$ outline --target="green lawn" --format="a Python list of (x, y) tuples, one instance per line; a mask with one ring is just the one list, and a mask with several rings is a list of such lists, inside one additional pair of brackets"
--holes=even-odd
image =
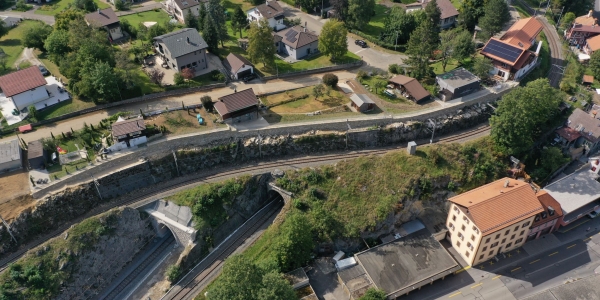
[(451, 2), (453, 5), (457, 10), (460, 9), (462, 2), (462, 0), (451, 0)]
[[(524, 5), (519, 1), (514, 1), (512, 2), (513, 6), (518, 13), (521, 18), (525, 18), (530, 17), (530, 15)], [(534, 6), (531, 6), (537, 8), (538, 3)], [(532, 0), (534, 1), (536, 0)]]
[(132, 26), (137, 27), (138, 24), (144, 22), (156, 22), (162, 24), (170, 20), (170, 16), (163, 10), (157, 11), (149, 11), (137, 13), (119, 17), (120, 20), (127, 20)]
[[(384, 92), (386, 88), (379, 89), (375, 90), (375, 81), (380, 80), (386, 81), (387, 80), (378, 76), (373, 76), (371, 77), (365, 77), (359, 80), (361, 84), (368, 90), (372, 93), (376, 95), (382, 100), (392, 103), (408, 104), (412, 104), (413, 102), (405, 98), (401, 97), (391, 97), (385, 94)], [(369, 86), (364, 86), (365, 84)]]
[[(41, 8), (37, 9), (35, 12), (36, 14), (49, 15), (55, 15), (67, 9), (71, 5), (73, 4), (74, 0), (55, 0), (50, 3), (43, 4)], [(110, 5), (104, 2), (98, 0), (94, 0), (100, 9), (104, 9), (110, 7)]]
[(459, 65), (458, 61), (454, 59), (452, 59), (448, 61), (445, 72), (443, 70), (442, 66), (442, 62), (440, 61), (430, 64), (430, 67), (432, 67), (435, 74), (442, 74), (444, 73), (452, 70), (458, 67)]
[(362, 31), (364, 33), (372, 36), (376, 38), (379, 37), (380, 32), (383, 31), (385, 18), (387, 17), (389, 8), (383, 5), (377, 4), (375, 8), (375, 16), (372, 17), (370, 21)]
[(87, 108), (95, 106), (94, 102), (87, 102), (74, 98), (76, 99), (67, 100), (39, 111), (38, 120), (43, 120), (60, 116), (61, 115), (73, 112)]
[(4, 51), (7, 56), (7, 62), (6, 66), (10, 69), (3, 73), (11, 72), (15, 62), (20, 56), (24, 48), (22, 44), (22, 38), (26, 30), (33, 27), (38, 26), (42, 24), (40, 21), (24, 20), (18, 26), (13, 28), (9, 30), (8, 34), (0, 38), (0, 48)]

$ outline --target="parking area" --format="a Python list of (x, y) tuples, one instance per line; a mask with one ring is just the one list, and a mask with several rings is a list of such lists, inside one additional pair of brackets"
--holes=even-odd
[(337, 271), (334, 264), (334, 260), (330, 257), (322, 257), (317, 259), (310, 265), (311, 269), (307, 273), (310, 283), (319, 299), (324, 300), (332, 300), (349, 299), (349, 295), (344, 290), (337, 277)]

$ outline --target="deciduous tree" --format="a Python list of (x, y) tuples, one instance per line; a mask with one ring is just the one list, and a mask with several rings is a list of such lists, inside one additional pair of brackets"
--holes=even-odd
[(242, 30), (248, 26), (249, 24), (247, 17), (243, 10), (242, 11), (241, 7), (237, 7), (232, 17), (231, 24), (232, 28), (234, 32), (238, 31), (241, 39), (242, 37)]
[(257, 299), (284, 300), (293, 299), (297, 299), (296, 293), (292, 287), (287, 280), (283, 278), (281, 274), (274, 272), (269, 272), (262, 277), (262, 285), (259, 289), (257, 295)]
[(385, 291), (374, 288), (369, 288), (364, 295), (359, 298), (359, 300), (384, 300), (386, 299), (386, 295)]
[(184, 68), (181, 72), (184, 79), (189, 80), (193, 79), (195, 76), (195, 75), (194, 71), (190, 68)]
[(502, 30), (503, 26), (510, 20), (510, 14), (509, 10), (508, 5), (505, 0), (488, 0), (484, 7), (484, 12), (483, 16), (479, 20), (479, 26), (481, 27), (483, 36), (487, 38), (491, 37)]
[(81, 10), (88, 12), (93, 12), (97, 10), (98, 8), (97, 4), (92, 0), (76, 0), (73, 2), (73, 6)]
[(471, 38), (471, 34), (467, 31), (461, 28), (456, 28), (441, 32), (440, 37), (440, 47), (439, 47), (443, 72), (445, 72), (447, 64), (451, 58), (455, 59), (460, 62), (464, 59), (472, 54), (475, 50), (475, 46)]
[(485, 57), (481, 56), (475, 58), (473, 66), (473, 74), (484, 80), (488, 79), (490, 75), (490, 71), (492, 70), (493, 66), (491, 60)]
[(201, 100), (202, 105), (207, 111), (211, 111), (213, 107), (213, 102), (211, 97), (207, 95), (203, 95), (205, 96), (202, 96), (200, 100)]
[(83, 13), (81, 13), (81, 11), (74, 9), (67, 9), (55, 15), (55, 20), (54, 29), (57, 30), (63, 30), (68, 31), (71, 23), (71, 21), (78, 20), (83, 20), (84, 18)]
[(459, 18), (459, 23), (467, 29), (468, 31), (473, 32), (476, 25), (480, 17), (483, 16), (483, 12), (484, 0), (464, 0), (461, 4)]
[(381, 33), (381, 39), (387, 43), (396, 45), (397, 44), (406, 44), (410, 38), (410, 34), (414, 31), (418, 24), (415, 18), (416, 14), (421, 14), (424, 12), (416, 12), (406, 13), (404, 9), (400, 7), (393, 7), (391, 10), (389, 15), (385, 18), (383, 31)]
[(47, 38), (52, 32), (52, 27), (46, 24), (39, 24), (28, 28), (25, 32), (23, 38), (23, 43), (25, 47), (31, 48), (35, 48), (44, 51), (44, 43)]
[(176, 85), (180, 85), (184, 83), (185, 81), (183, 75), (182, 76), (181, 72), (176, 72), (178, 73), (175, 73), (173, 78), (175, 86)]
[(318, 47), (319, 51), (325, 55), (330, 56), (330, 59), (333, 60), (343, 57), (347, 53), (348, 49), (347, 36), (347, 31), (343, 23), (335, 19), (331, 19), (325, 23), (320, 34)]
[(562, 95), (558, 90), (551, 87), (547, 79), (543, 78), (530, 82), (524, 87), (518, 87), (504, 95), (490, 121), (491, 129), (491, 137), (497, 147), (504, 153), (519, 156), (525, 153), (551, 122), (558, 112), (558, 106), (562, 99)]
[(4, 36), (8, 33), (9, 29), (5, 22), (2, 20), (0, 20), (0, 37)]
[(595, 78), (600, 78), (600, 51), (595, 51), (591, 56), (589, 63), (589, 67), (590, 69), (593, 73)]
[(341, 21), (345, 21), (347, 17), (348, 5), (349, 5), (348, 0), (330, 0), (330, 3), (332, 8), (335, 12), (335, 18)]
[(253, 63), (262, 62), (265, 67), (273, 67), (275, 63), (275, 48), (271, 31), (271, 29), (268, 25), (268, 20), (262, 19), (259, 23), (255, 22), (252, 22), (248, 31), (248, 38), (249, 42), (247, 51)]
[(282, 271), (289, 271), (305, 265), (310, 260), (314, 245), (311, 231), (312, 231), (310, 224), (304, 215), (297, 213), (291, 213), (286, 218), (280, 229), (281, 233), (280, 237), (275, 245), (273, 245), (275, 253), (275, 258)]
[(162, 81), (164, 77), (165, 73), (155, 68), (148, 70), (148, 75), (150, 79), (150, 81), (158, 85), (162, 85)]
[(355, 29), (362, 30), (365, 26), (375, 14), (375, 0), (348, 0), (348, 6), (347, 17), (345, 21), (348, 26)]

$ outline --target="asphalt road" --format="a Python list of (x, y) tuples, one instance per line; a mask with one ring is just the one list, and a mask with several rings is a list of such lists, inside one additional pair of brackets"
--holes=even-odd
[[(487, 262), (451, 276), (442, 281), (437, 281), (431, 286), (427, 286), (409, 295), (403, 299), (417, 299), (421, 300), (430, 299), (476, 299), (480, 300), (521, 299), (539, 294), (549, 289), (564, 285), (572, 281), (584, 279), (594, 275), (594, 270), (600, 266), (600, 229), (600, 219), (582, 219), (584, 223), (577, 227), (567, 227), (567, 231), (563, 233), (554, 233), (561, 244), (531, 256), (522, 249), (518, 249), (509, 253), (506, 258), (502, 258), (497, 262)], [(594, 287), (595, 291), (600, 295), (600, 287)], [(588, 233), (587, 228), (592, 228)]]

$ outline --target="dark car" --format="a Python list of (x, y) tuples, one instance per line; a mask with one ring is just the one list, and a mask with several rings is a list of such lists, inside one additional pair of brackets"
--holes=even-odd
[(356, 39), (355, 44), (363, 48), (367, 48), (368, 47), (367, 43), (363, 40), (357, 40)]
[(49, 76), (50, 74), (50, 73), (44, 66), (40, 65), (38, 67), (43, 76)]
[(255, 74), (251, 74), (251, 75), (245, 77), (241, 80), (245, 83), (248, 82), (254, 79), (255, 77), (256, 79), (256, 75)]

